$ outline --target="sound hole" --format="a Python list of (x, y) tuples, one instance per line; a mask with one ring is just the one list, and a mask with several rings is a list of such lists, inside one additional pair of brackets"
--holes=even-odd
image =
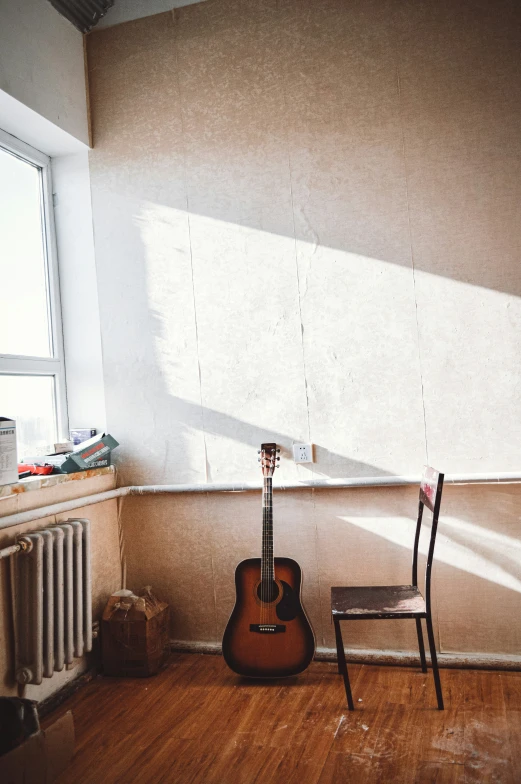
[(276, 600), (279, 594), (279, 587), (275, 581), (267, 580), (262, 580), (259, 584), (257, 589), (257, 593), (259, 600), (265, 603), (270, 603)]

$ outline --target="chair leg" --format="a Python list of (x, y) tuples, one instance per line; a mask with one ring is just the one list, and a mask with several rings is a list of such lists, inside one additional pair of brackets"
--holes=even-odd
[(343, 677), (345, 689), (349, 710), (353, 711), (354, 707), (349, 678), (342, 637), (340, 627), (340, 623), (338, 619), (334, 618), (335, 633), (337, 648), (338, 668)]
[(337, 658), (338, 674), (343, 675), (342, 662), (342, 657), (343, 645), (339, 622), (334, 619), (335, 638), (336, 640)]
[(438, 706), (438, 710), (444, 710), (444, 705), (441, 684), (439, 673), (434, 637), (432, 623), (432, 619), (429, 613), (426, 619), (427, 628), (433, 673), (435, 684)]
[(421, 665), (422, 672), (427, 673), (427, 668), (422, 630), (421, 619), (416, 617), (416, 624)]

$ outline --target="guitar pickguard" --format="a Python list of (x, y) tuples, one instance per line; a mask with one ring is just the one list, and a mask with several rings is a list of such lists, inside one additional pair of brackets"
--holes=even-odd
[(283, 596), (276, 606), (276, 613), (278, 618), (282, 621), (291, 621), (297, 616), (299, 608), (299, 601), (298, 597), (288, 583), (281, 581), (283, 589)]

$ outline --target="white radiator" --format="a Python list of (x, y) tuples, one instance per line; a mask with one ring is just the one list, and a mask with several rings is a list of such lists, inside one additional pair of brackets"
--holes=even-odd
[(23, 684), (41, 684), (43, 676), (48, 678), (92, 649), (92, 618), (90, 521), (86, 519), (71, 519), (64, 523), (18, 537), (18, 541), (25, 544), (26, 549), (12, 560), (12, 586), (14, 606), (16, 680)]

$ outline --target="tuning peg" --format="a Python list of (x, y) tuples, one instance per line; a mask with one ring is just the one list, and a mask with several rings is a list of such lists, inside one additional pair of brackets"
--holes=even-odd
[(261, 450), (257, 450), (259, 451), (256, 453), (261, 454)]
[(261, 462), (261, 460), (262, 459), (258, 458), (258, 462)]
[(277, 453), (280, 453), (281, 450), (279, 449), (281, 448), (277, 448), (276, 452), (277, 450)]

